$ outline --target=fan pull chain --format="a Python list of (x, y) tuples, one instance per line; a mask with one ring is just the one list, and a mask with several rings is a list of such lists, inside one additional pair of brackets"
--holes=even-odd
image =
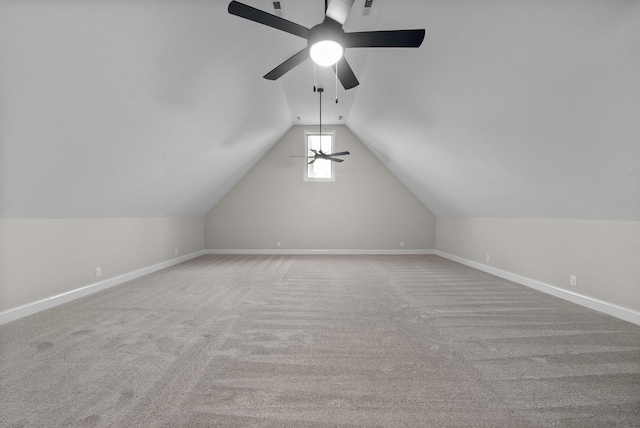
[(336, 62), (335, 67), (336, 67), (335, 74), (335, 102), (337, 105), (338, 101), (338, 62)]
[(318, 88), (319, 96), (319, 107), (320, 105), (319, 112), (319, 125), (320, 143), (320, 149), (322, 146), (322, 96), (323, 88)]
[(317, 90), (317, 83), (316, 68), (316, 64), (314, 61), (314, 82), (313, 91), (316, 92)]

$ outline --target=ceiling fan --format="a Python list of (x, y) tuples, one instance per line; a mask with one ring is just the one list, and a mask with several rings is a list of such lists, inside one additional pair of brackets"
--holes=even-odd
[(345, 48), (382, 47), (412, 47), (416, 48), (421, 45), (425, 35), (425, 29), (378, 31), (356, 32), (346, 33), (342, 28), (355, 0), (325, 0), (325, 18), (323, 22), (309, 29), (303, 26), (236, 1), (231, 1), (228, 7), (228, 13), (298, 36), (307, 40), (307, 47), (295, 54), (262, 77), (269, 80), (276, 80), (311, 56), (315, 63), (321, 66), (332, 66), (344, 88), (348, 90), (360, 84), (343, 54)]
[(301, 157), (313, 159), (307, 164), (313, 164), (316, 160), (321, 159), (327, 160), (340, 163), (344, 161), (344, 159), (336, 158), (336, 156), (340, 156), (349, 155), (350, 153), (349, 151), (337, 152), (339, 153), (325, 154), (322, 150), (308, 149), (314, 153), (314, 156), (289, 156), (292, 157)]

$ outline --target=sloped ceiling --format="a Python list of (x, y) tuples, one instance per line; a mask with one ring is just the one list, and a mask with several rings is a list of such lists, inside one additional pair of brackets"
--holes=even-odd
[[(268, 85), (256, 76), (256, 65), (272, 62), (271, 46), (254, 25), (241, 25), (226, 13), (227, 2), (209, 1), (26, 1), (0, 3), (0, 47), (2, 54), (0, 66), (2, 161), (1, 165), (2, 193), (1, 208), (3, 217), (91, 217), (204, 215), (292, 125), (281, 83)], [(234, 39), (249, 38), (253, 45), (239, 48)]]
[[(363, 83), (352, 108), (348, 125), (436, 215), (472, 216), (640, 219), (640, 2), (627, 1), (430, 1), (399, 5), (388, 0), (380, 19), (380, 27), (395, 27), (403, 21), (403, 15), (421, 16), (428, 34), (417, 55), (389, 50), (370, 54), (361, 79)], [(402, 64), (397, 73), (384, 64)]]
[[(310, 60), (274, 83), (260, 76), (306, 45), (304, 40), (227, 14), (228, 1), (204, 0), (25, 1), (0, 3), (0, 214), (4, 217), (32, 218), (205, 215), (247, 170), (294, 124), (317, 124), (318, 98), (312, 91), (314, 71)], [(317, 69), (316, 83), (326, 88), (322, 122), (347, 125), (436, 215), (640, 219), (640, 2), (621, 0), (596, 1), (430, 0), (374, 0), (371, 15), (362, 16), (363, 0), (356, 0), (345, 27), (347, 31), (426, 28), (426, 40), (419, 49), (349, 49), (346, 54), (361, 84), (355, 90), (338, 90), (339, 104), (334, 104), (335, 82), (331, 71)], [(310, 27), (322, 21), (322, 0), (282, 0), (284, 17)], [(268, 0), (245, 0), (247, 4), (271, 12), (273, 4)]]

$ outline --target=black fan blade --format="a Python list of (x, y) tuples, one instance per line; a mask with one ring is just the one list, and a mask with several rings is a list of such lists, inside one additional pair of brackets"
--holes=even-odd
[[(337, 72), (338, 78), (342, 84), (345, 90), (347, 90), (359, 85), (359, 83), (353, 71), (349, 65), (344, 55), (337, 63)], [(336, 64), (331, 67), (336, 71)]]
[(305, 158), (314, 158), (314, 156), (290, 156), (288, 157)]
[(313, 159), (309, 162), (308, 161), (308, 165), (312, 164), (317, 160), (315, 158)]
[(425, 36), (425, 29), (416, 29), (414, 30), (401, 30), (379, 31), (362, 32), (346, 33), (344, 39), (344, 48), (371, 47), (419, 47), (422, 43)]
[(307, 28), (298, 24), (260, 10), (236, 1), (231, 1), (228, 7), (228, 13), (263, 24), (268, 26), (300, 37), (306, 39), (308, 38), (310, 30)]
[(330, 158), (328, 159), (334, 162), (338, 162), (339, 163), (344, 161), (344, 159), (334, 158)]
[(262, 77), (269, 80), (276, 80), (292, 69), (306, 60), (309, 56), (308, 52), (308, 48), (304, 48), (304, 49), (295, 54), (291, 57), (282, 63)]
[(342, 151), (344, 152), (333, 153), (327, 156), (337, 156), (348, 155), (351, 153), (347, 151)]

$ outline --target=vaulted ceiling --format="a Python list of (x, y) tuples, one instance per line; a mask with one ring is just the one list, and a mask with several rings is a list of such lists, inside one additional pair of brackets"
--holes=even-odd
[[(313, 92), (314, 70), (310, 60), (273, 83), (261, 76), (306, 45), (303, 39), (227, 14), (227, 0), (0, 1), (0, 213), (2, 217), (31, 218), (205, 215), (292, 125), (318, 123), (318, 97)], [(317, 69), (316, 83), (326, 88), (322, 123), (346, 124), (436, 215), (640, 219), (640, 2), (624, 0), (593, 1), (475, 0), (374, 0), (371, 14), (363, 15), (364, 0), (356, 0), (344, 28), (348, 31), (426, 28), (425, 42), (419, 49), (348, 49), (346, 55), (361, 84), (353, 90), (338, 89), (339, 104), (334, 104), (335, 82), (332, 70)], [(323, 0), (282, 0), (283, 17), (309, 27), (323, 20)], [(246, 4), (272, 13), (271, 0), (244, 0)]]

